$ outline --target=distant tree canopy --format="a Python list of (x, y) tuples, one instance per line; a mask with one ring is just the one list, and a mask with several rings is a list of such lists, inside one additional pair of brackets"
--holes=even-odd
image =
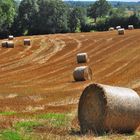
[(112, 8), (109, 13), (109, 16), (114, 17), (124, 17), (126, 15), (125, 10), (126, 9), (118, 8), (113, 8), (115, 9)]
[[(20, 26), (20, 32), (23, 34), (38, 34), (55, 33), (59, 33), (70, 32), (70, 31), (74, 32), (75, 30), (71, 29), (73, 28), (70, 29), (71, 24), (72, 26), (71, 20), (69, 23), (70, 16), (68, 15), (71, 15), (70, 8), (61, 0), (22, 0), (19, 6), (19, 11), (17, 19), (18, 25), (19, 28)], [(83, 19), (82, 16), (80, 9), (79, 11), (74, 11), (76, 16), (76, 20), (80, 20), (81, 21)], [(70, 13), (70, 14), (68, 13), (69, 11)], [(76, 25), (77, 27), (77, 22)]]
[(52, 33), (67, 32), (68, 28), (67, 15), (67, 7), (63, 1), (61, 0), (38, 0), (39, 11), (38, 14), (38, 32), (41, 33)]
[(96, 19), (99, 17), (102, 17), (108, 14), (109, 10), (110, 10), (111, 6), (106, 0), (100, 0), (98, 1), (97, 1), (93, 4), (90, 6), (88, 12), (89, 10), (89, 15), (90, 17), (95, 19), (95, 21), (96, 23)]
[(78, 23), (80, 27), (79, 28), (83, 25), (81, 24), (85, 24), (86, 20), (85, 17), (86, 19), (86, 13), (85, 9), (84, 9), (80, 7), (77, 7), (70, 10), (69, 20), (69, 24), (70, 30), (71, 32), (75, 32), (76, 28), (78, 27)]
[(34, 25), (36, 21), (36, 17), (39, 11), (39, 7), (37, 3), (37, 0), (22, 0), (19, 6), (18, 21), (21, 28), (21, 32), (23, 33), (27, 32), (25, 31), (31, 32), (34, 27)]
[[(0, 0), (0, 37), (5, 37), (9, 34), (12, 34), (16, 36), (25, 35), (42, 34), (57, 33), (74, 32), (81, 31), (85, 32), (93, 30), (103, 31), (108, 29), (110, 26), (114, 26), (121, 25), (122, 27), (126, 27), (130, 24), (133, 24), (136, 28), (140, 28), (140, 8), (139, 3), (133, 3), (133, 5), (129, 4), (125, 5), (125, 3), (118, 3), (112, 2), (114, 3), (114, 7), (111, 6), (110, 3), (105, 0), (100, 0), (93, 2), (80, 2), (72, 1), (66, 2), (62, 0), (20, 0), (22, 1), (16, 0)], [(128, 11), (128, 8), (134, 10), (134, 14), (130, 15), (125, 12)]]
[[(19, 29), (17, 35), (20, 31), (21, 34), (37, 34), (56, 33), (75, 32), (76, 29), (79, 24), (82, 25), (80, 24), (84, 23), (86, 15), (85, 9), (79, 7), (73, 8), (68, 7), (62, 0), (22, 0), (19, 6), (19, 9), (18, 16), (15, 23), (19, 23), (18, 24)], [(14, 27), (17, 31), (17, 27), (18, 26)]]
[(14, 1), (15, 0), (0, 0), (0, 34), (4, 34), (2, 35), (5, 36), (9, 33), (9, 29), (11, 26), (14, 20), (14, 18), (16, 14), (16, 5)]

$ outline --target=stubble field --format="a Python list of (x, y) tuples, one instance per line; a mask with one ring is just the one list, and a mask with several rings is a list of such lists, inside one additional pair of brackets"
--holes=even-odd
[[(3, 139), (7, 133), (12, 135), (14, 134), (25, 139), (63, 139), (79, 139), (83, 138), (98, 139), (117, 139), (118, 137), (124, 139), (139, 139), (140, 135), (137, 131), (135, 135), (117, 135), (113, 134), (108, 136), (99, 137), (87, 136), (81, 136), (79, 132), (79, 126), (76, 118), (77, 114), (77, 107), (80, 95), (85, 87), (92, 82), (127, 87), (132, 88), (140, 94), (140, 30), (134, 30), (132, 31), (126, 31), (126, 35), (117, 35), (117, 31), (109, 32), (104, 32), (65, 34), (46, 35), (23, 37), (18, 37), (14, 39), (15, 44), (15, 48), (4, 48), (0, 47), (0, 138)], [(90, 59), (88, 65), (92, 68), (93, 74), (93, 81), (78, 82), (74, 82), (73, 77), (73, 71), (75, 67), (79, 66), (76, 61), (76, 54), (82, 52), (86, 52)], [(33, 41), (31, 46), (23, 46), (23, 38), (29, 38)]]

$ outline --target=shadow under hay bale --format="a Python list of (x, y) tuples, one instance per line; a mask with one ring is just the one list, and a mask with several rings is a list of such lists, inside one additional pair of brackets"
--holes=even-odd
[(123, 28), (119, 29), (118, 30), (118, 35), (124, 35), (125, 33), (125, 29)]
[(31, 44), (31, 40), (29, 39), (24, 39), (24, 45), (26, 46), (30, 46)]
[(134, 28), (134, 26), (132, 25), (128, 25), (128, 29), (131, 30), (135, 29)]
[(77, 63), (87, 63), (89, 61), (87, 53), (81, 53), (77, 54)]
[(136, 130), (140, 124), (140, 97), (134, 90), (126, 88), (116, 87), (99, 84), (92, 84), (85, 88), (80, 98), (78, 109), (78, 117), (80, 124), (81, 132), (84, 134), (90, 132), (92, 132), (96, 134), (102, 134), (110, 131), (122, 133), (128, 133), (132, 132)]
[(81, 67), (76, 67), (73, 73), (74, 80), (77, 81), (81, 81), (92, 80), (92, 71), (90, 67), (86, 66), (79, 66)]
[(8, 38), (9, 40), (13, 40), (14, 38), (14, 36), (13, 35), (9, 35)]

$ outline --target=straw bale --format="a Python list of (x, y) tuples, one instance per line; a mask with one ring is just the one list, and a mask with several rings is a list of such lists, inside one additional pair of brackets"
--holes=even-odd
[(119, 29), (118, 30), (118, 35), (124, 35), (125, 33), (125, 29), (123, 28)]
[(121, 26), (116, 26), (117, 31), (119, 29), (121, 29)]
[(1, 46), (3, 47), (7, 47), (7, 41), (2, 41)]
[(134, 26), (132, 25), (128, 25), (128, 29), (131, 30), (135, 29), (134, 28)]
[(26, 46), (30, 46), (31, 44), (31, 39), (24, 39), (24, 45)]
[(127, 132), (132, 132), (137, 129), (137, 128), (140, 124), (140, 97), (134, 90), (126, 88), (110, 86), (106, 85), (98, 84), (90, 84), (90, 85), (86, 87), (82, 94), (80, 98), (78, 109), (78, 117), (80, 124), (82, 134), (83, 133), (92, 132), (96, 134), (101, 134), (105, 132), (111, 131), (123, 133)]
[(81, 53), (77, 54), (77, 63), (87, 63), (89, 61), (87, 53)]
[(109, 30), (110, 31), (114, 31), (114, 27), (110, 27)]
[(7, 48), (14, 48), (14, 42), (12, 41), (7, 41)]
[(9, 35), (8, 39), (11, 40), (15, 39), (14, 38), (14, 36), (13, 35)]
[(81, 81), (92, 80), (92, 69), (91, 71), (90, 67), (86, 66), (79, 66), (81, 67), (76, 67), (73, 73), (74, 80), (77, 81)]

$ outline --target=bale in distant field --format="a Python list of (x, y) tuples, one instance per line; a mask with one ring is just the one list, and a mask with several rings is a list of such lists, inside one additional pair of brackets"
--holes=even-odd
[(128, 29), (131, 30), (135, 29), (134, 28), (134, 26), (132, 25), (128, 25)]
[(77, 54), (77, 63), (87, 63), (89, 61), (87, 53), (81, 53)]
[(8, 41), (7, 40), (6, 45), (5, 47), (8, 48), (14, 48), (14, 42), (12, 41)]
[(74, 80), (77, 81), (81, 81), (92, 80), (92, 69), (91, 71), (90, 67), (86, 66), (79, 66), (81, 67), (76, 67), (73, 73)]
[(116, 26), (117, 31), (119, 29), (121, 29), (121, 26)]
[(26, 46), (30, 46), (31, 44), (31, 40), (29, 39), (24, 39), (24, 45)]
[(11, 40), (15, 39), (14, 38), (14, 36), (13, 35), (9, 35), (8, 39)]
[(78, 117), (80, 124), (82, 134), (83, 133), (92, 132), (96, 134), (101, 134), (105, 132), (111, 131), (123, 133), (127, 132), (132, 132), (137, 129), (137, 128), (140, 124), (140, 97), (134, 90), (126, 88), (116, 87), (99, 84), (92, 84), (88, 86), (87, 86), (83, 92), (80, 98), (78, 110)]
[(114, 27), (110, 27), (109, 30), (110, 31), (114, 31)]
[(123, 28), (119, 29), (118, 30), (118, 35), (124, 35), (125, 33), (125, 29)]
[(7, 47), (7, 41), (3, 41), (1, 44), (2, 47)]

